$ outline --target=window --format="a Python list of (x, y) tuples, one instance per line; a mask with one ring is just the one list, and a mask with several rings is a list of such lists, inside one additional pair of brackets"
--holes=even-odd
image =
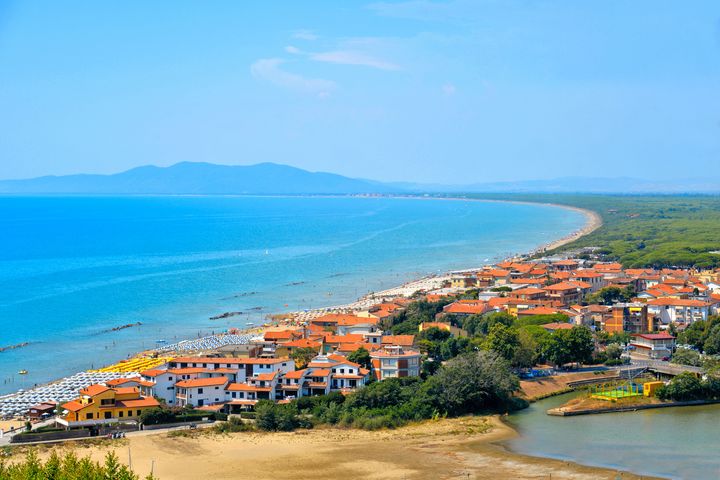
[(198, 394), (203, 394), (203, 390), (204, 392), (203, 388), (199, 388), (198, 390)]
[(168, 380), (171, 381), (173, 380), (173, 377), (168, 377)]
[(119, 411), (118, 417), (119, 416), (121, 419), (124, 415), (123, 411)]
[(132, 411), (133, 410), (128, 410), (127, 415), (129, 417), (133, 416)]
[(218, 390), (220, 388), (217, 386), (215, 386), (215, 390)]
[(231, 396), (233, 397), (231, 398), (236, 398), (236, 392), (232, 392)]
[(141, 416), (142, 411), (141, 410), (137, 410), (136, 413), (137, 416)]
[(105, 412), (104, 413), (104, 417), (105, 419), (109, 419), (113, 418), (111, 416), (111, 412), (107, 411)]
[(93, 413), (87, 413), (86, 415), (86, 419), (90, 420), (93, 419)]

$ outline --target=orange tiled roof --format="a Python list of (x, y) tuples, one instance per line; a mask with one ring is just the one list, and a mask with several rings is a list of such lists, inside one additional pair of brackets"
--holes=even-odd
[(135, 408), (156, 407), (160, 405), (156, 399), (152, 397), (143, 397), (139, 399), (125, 400), (116, 402), (116, 407), (124, 408)]
[(92, 397), (107, 391), (111, 389), (106, 386), (98, 384), (94, 384), (80, 390), (80, 394), (90, 396)]
[(212, 386), (220, 386), (225, 385), (228, 381), (228, 377), (214, 377), (212, 378), (202, 378), (196, 379), (186, 380), (176, 383), (176, 387), (187, 388), (194, 388)]
[(655, 306), (669, 306), (692, 307), (708, 307), (711, 305), (709, 303), (698, 300), (690, 299), (681, 299), (669, 297), (663, 297), (659, 298), (653, 299), (648, 300), (647, 304)]
[(381, 344), (388, 344), (397, 345), (405, 347), (412, 346), (415, 340), (415, 335), (384, 335), (381, 340)]

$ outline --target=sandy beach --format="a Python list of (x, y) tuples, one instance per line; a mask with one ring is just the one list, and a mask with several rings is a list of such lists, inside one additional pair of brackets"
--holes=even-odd
[(555, 204), (551, 204), (551, 205), (579, 212), (586, 216), (587, 221), (585, 226), (581, 229), (569, 235), (543, 246), (539, 250), (535, 250), (539, 252), (552, 250), (570, 243), (582, 237), (591, 233), (601, 227), (603, 223), (600, 215), (594, 211), (565, 205)]
[[(78, 443), (39, 448), (40, 457), (46, 457), (54, 449), (60, 453), (70, 447), (80, 455), (99, 460), (112, 449), (125, 464), (130, 453), (134, 470), (142, 476), (150, 472), (151, 464), (160, 480), (194, 480), (200, 478), (212, 478), (216, 480), (246, 478), (263, 479), (286, 478), (300, 479), (321, 478), (342, 478), (346, 480), (427, 479), (498, 479), (513, 478), (520, 479), (557, 478), (582, 480), (618, 478), (618, 471), (578, 465), (570, 462), (519, 455), (507, 451), (501, 443), (517, 434), (497, 416), (426, 421), (395, 430), (369, 431), (326, 428), (285, 433), (240, 433), (230, 434), (196, 433), (191, 436), (170, 436), (166, 433), (142, 432), (122, 440), (106, 441), (89, 445)], [(621, 472), (619, 478), (636, 479), (640, 476)], [(23, 454), (18, 450), (11, 459)]]

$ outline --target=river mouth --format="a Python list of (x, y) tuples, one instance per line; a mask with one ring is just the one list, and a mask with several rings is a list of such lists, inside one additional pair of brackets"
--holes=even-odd
[(547, 410), (561, 405), (579, 394), (574, 392), (534, 402), (526, 409), (515, 413), (506, 418), (507, 423), (518, 432), (517, 436), (502, 444), (513, 452), (528, 455), (570, 461), (585, 465), (627, 471), (638, 474), (667, 478), (690, 479), (717, 479), (720, 471), (720, 458), (716, 453), (720, 445), (718, 430), (720, 414), (720, 405), (711, 405), (657, 409), (632, 412), (568, 417), (556, 417), (545, 414)]

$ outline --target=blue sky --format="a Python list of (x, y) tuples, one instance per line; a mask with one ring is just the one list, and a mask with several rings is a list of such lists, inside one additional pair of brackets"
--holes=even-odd
[(636, 176), (657, 179), (720, 176), (720, 1), (413, 0), (396, 2), (320, 1), (26, 1), (0, 0), (0, 178), (21, 178), (47, 174), (110, 173), (145, 164), (168, 165), (184, 160), (244, 165), (268, 161), (365, 178), (450, 183), (538, 179), (566, 176)]

